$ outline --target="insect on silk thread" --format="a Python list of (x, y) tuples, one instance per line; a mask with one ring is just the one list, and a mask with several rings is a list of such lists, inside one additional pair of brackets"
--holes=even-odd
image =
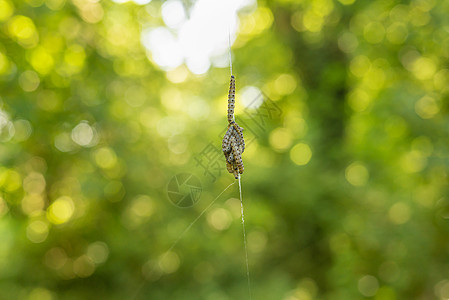
[(228, 172), (233, 174), (236, 180), (238, 179), (238, 175), (244, 173), (244, 167), (242, 159), (242, 154), (245, 149), (245, 144), (243, 134), (243, 128), (238, 125), (235, 121), (234, 111), (235, 107), (235, 79), (234, 75), (231, 75), (229, 91), (228, 98), (228, 108), (227, 113), (228, 127), (226, 132), (223, 138), (222, 145), (222, 150), (226, 159), (226, 165)]
[(235, 121), (234, 111), (235, 105), (235, 78), (233, 74), (232, 67), (231, 36), (229, 27), (229, 62), (231, 78), (230, 81), (230, 85), (228, 97), (228, 110), (227, 115), (228, 123), (228, 129), (223, 138), (222, 149), (226, 159), (226, 164), (228, 172), (233, 174), (236, 180), (238, 178), (239, 188), (239, 193), (241, 208), (241, 215), (245, 255), (246, 267), (246, 272), (248, 287), (249, 299), (252, 300), (249, 268), (248, 251), (247, 244), (243, 202), (241, 184), (241, 175), (244, 171), (243, 161), (241, 156), (245, 149), (245, 144), (243, 136), (243, 128), (238, 125)]

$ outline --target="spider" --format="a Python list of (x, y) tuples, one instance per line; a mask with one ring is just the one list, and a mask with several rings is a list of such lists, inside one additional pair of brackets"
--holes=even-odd
[(223, 138), (222, 147), (223, 152), (226, 159), (227, 168), (228, 172), (233, 174), (236, 180), (238, 176), (244, 172), (244, 168), (243, 161), (241, 156), (245, 149), (245, 144), (243, 136), (243, 128), (238, 125), (235, 121), (234, 113), (235, 101), (235, 77), (231, 75), (230, 85), (228, 97), (228, 109), (227, 113), (228, 123), (228, 128)]

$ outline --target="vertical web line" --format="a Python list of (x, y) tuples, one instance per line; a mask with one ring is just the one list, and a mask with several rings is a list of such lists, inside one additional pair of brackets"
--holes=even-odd
[(229, 56), (229, 62), (230, 70), (230, 74), (233, 75), (232, 68), (232, 61), (231, 44), (231, 19), (229, 23), (228, 40)]
[(229, 45), (229, 62), (230, 70), (230, 74), (233, 75), (232, 68), (232, 61), (231, 44), (231, 38), (230, 34), (231, 36), (230, 27), (229, 29), (228, 43)]
[[(239, 191), (241, 207), (241, 215), (243, 234), (244, 249), (245, 251), (246, 270), (247, 282), (248, 286), (249, 300), (251, 300), (252, 299), (250, 279), (249, 264), (248, 255), (248, 251), (246, 235), (246, 231), (244, 217), (244, 213), (242, 193), (241, 184), (241, 175), (239, 174), (238, 173)], [(229, 21), (228, 41), (229, 55), (229, 61), (230, 73), (231, 77), (233, 75), (232, 64), (231, 37), (231, 34), (232, 16), (230, 16)], [(233, 119), (235, 122), (235, 118), (233, 115)], [(232, 8), (231, 10), (231, 14), (233, 12)]]
[(247, 246), (246, 231), (244, 219), (244, 213), (243, 202), (241, 186), (241, 177), (239, 173), (238, 177), (239, 185), (239, 189), (241, 208), (241, 215), (243, 232), (243, 236), (245, 252), (246, 266), (246, 271), (248, 286), (249, 299), (252, 300), (251, 291), (250, 276), (249, 269), (248, 250)]
[[(232, 9), (230, 10), (231, 14), (229, 18), (228, 35), (228, 51), (229, 61), (230, 73), (231, 77), (233, 76), (232, 63), (232, 59), (231, 42), (231, 35), (232, 17)], [(232, 119), (235, 123), (235, 116), (233, 113), (232, 118)], [(235, 99), (234, 97), (234, 101), (235, 103)]]

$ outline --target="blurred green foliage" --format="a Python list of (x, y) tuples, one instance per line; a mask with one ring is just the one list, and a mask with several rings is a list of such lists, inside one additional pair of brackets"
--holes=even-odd
[[(164, 72), (140, 42), (144, 28), (165, 25), (161, 17), (161, 0), (144, 3), (79, 0), (0, 0), (0, 299), (248, 299), (237, 184), (226, 191), (168, 253), (175, 240), (233, 179), (220, 156), (223, 170), (214, 182), (194, 159), (210, 143), (220, 149), (220, 135), (226, 125), (226, 99), (229, 69), (213, 67), (204, 75), (194, 75), (184, 64)], [(254, 139), (243, 155), (246, 170), (242, 177), (253, 299), (449, 299), (449, 207), (448, 188), (449, 2), (432, 0), (393, 1), (317, 0), (264, 0), (239, 12), (239, 31), (233, 46), (234, 70), (237, 77), (237, 115), (245, 120), (238, 92), (251, 84), (264, 92), (267, 103), (275, 103), (283, 112), (280, 118), (266, 119), (265, 130)], [(201, 181), (203, 190), (199, 202), (190, 208), (177, 208), (167, 199), (167, 183), (178, 172), (192, 173)], [(195, 4), (184, 0), (186, 9)]]

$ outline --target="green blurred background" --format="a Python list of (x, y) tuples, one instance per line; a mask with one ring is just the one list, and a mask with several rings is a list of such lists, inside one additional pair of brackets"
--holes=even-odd
[[(449, 2), (433, 0), (391, 1), (320, 0), (224, 1), (139, 0), (135, 2), (84, 0), (0, 0), (0, 299), (249, 299), (237, 184), (232, 185), (183, 236), (179, 236), (234, 179), (227, 173), (220, 145), (226, 125), (226, 103), (229, 78), (227, 46), (229, 29), (231, 33), (233, 69), (237, 79), (236, 115), (249, 143), (243, 157), (246, 169), (242, 179), (253, 299), (307, 300), (312, 299), (449, 299), (449, 292), (448, 103), (449, 87)], [(182, 209), (169, 201), (170, 180), (178, 173), (192, 174), (203, 190), (194, 206)], [(182, 185), (180, 193), (189, 193), (188, 187)]]

